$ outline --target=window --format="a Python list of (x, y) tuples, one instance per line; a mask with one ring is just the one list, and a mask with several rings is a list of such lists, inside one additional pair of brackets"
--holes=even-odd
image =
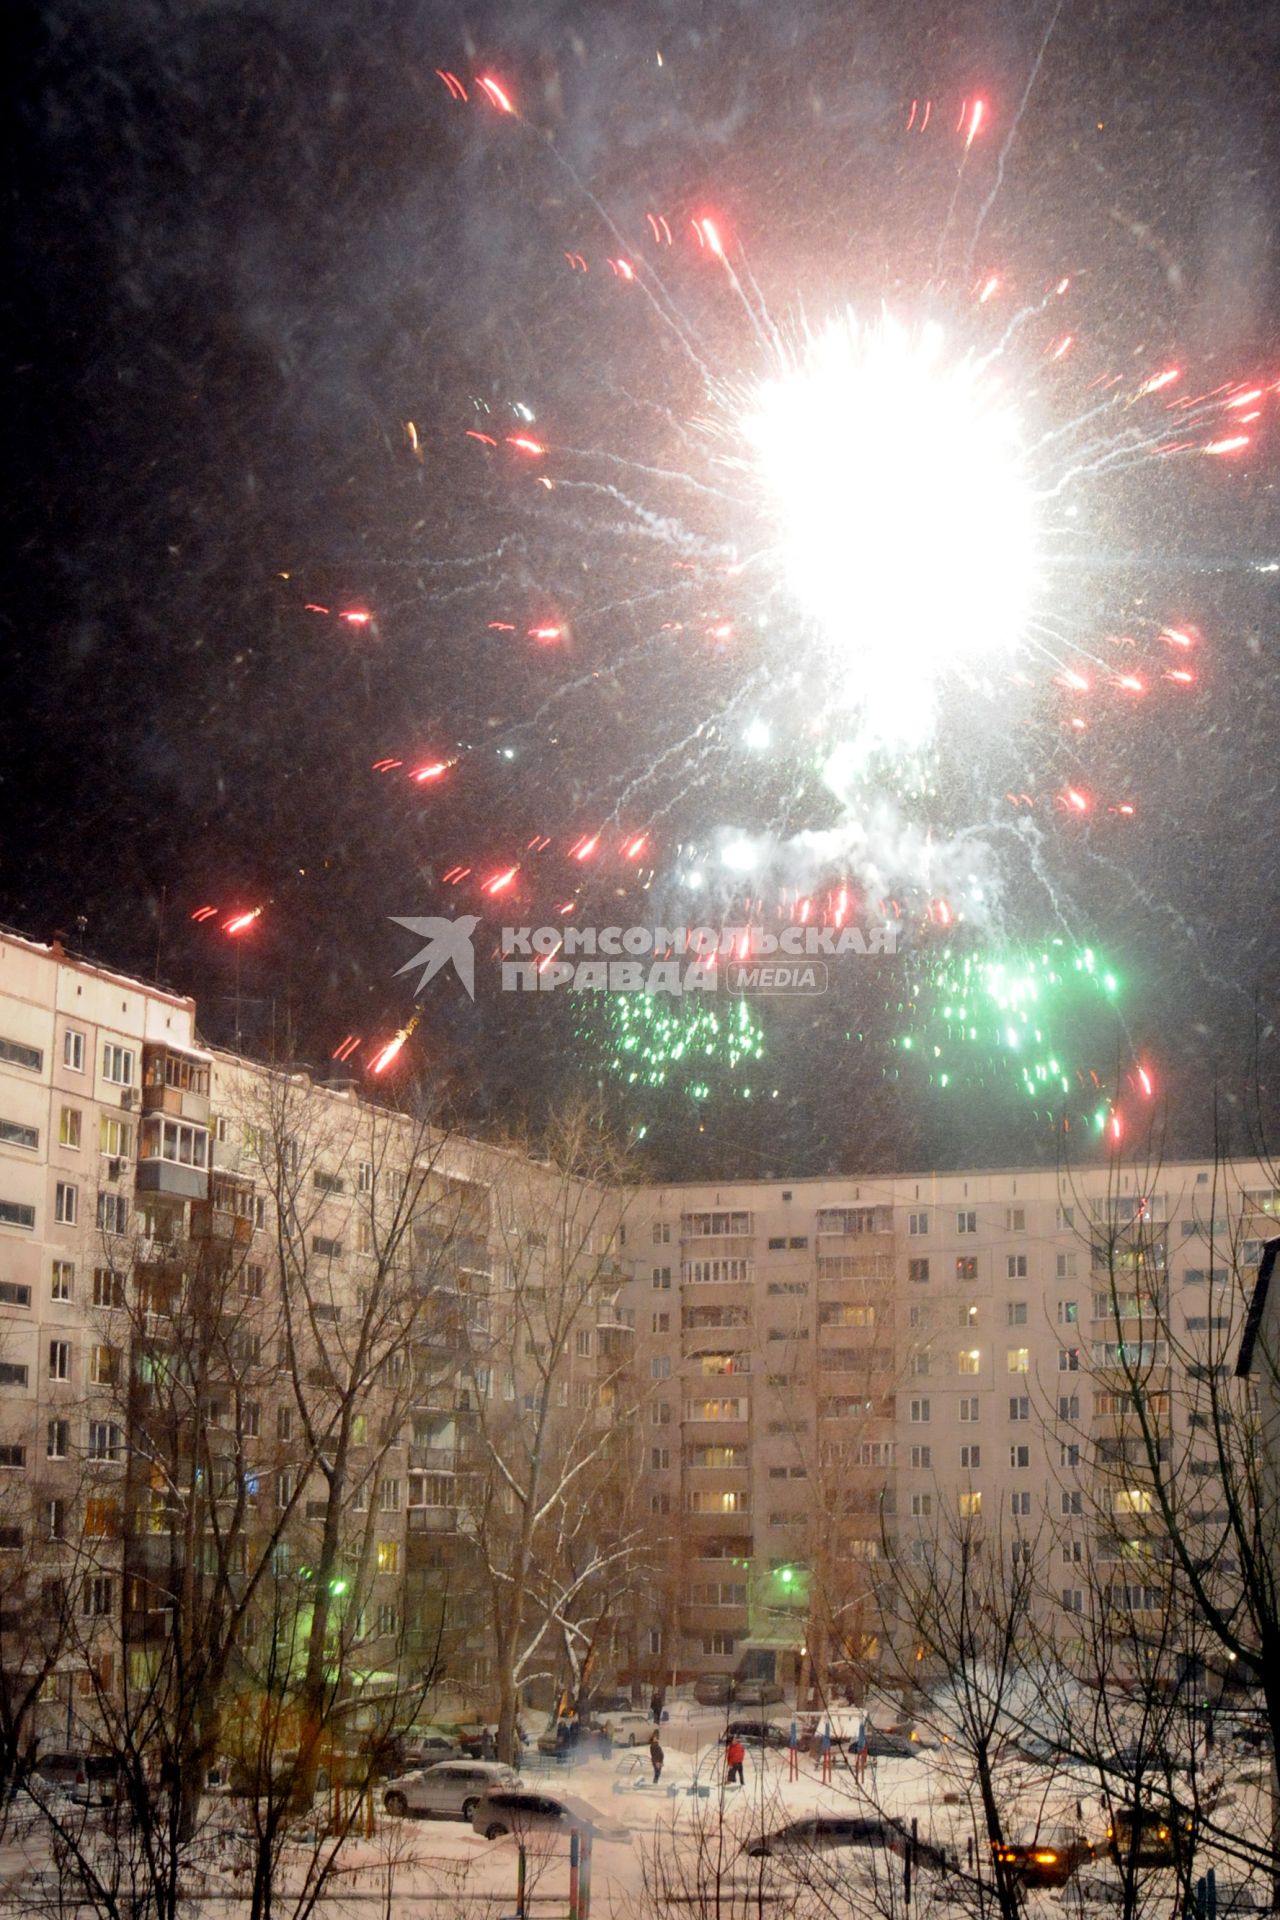
[(343, 1252), (343, 1243), (339, 1240), (331, 1237), (319, 1235), (313, 1235), (311, 1241), (312, 1253), (318, 1257), (332, 1259), (341, 1257)]
[(295, 1481), (293, 1468), (283, 1468), (276, 1475), (276, 1504), (278, 1509), (283, 1511), (289, 1507), (294, 1497)]
[(1009, 1417), (1012, 1422), (1028, 1422), (1031, 1417), (1030, 1399), (1026, 1396), (1011, 1397), (1009, 1401)]
[(1028, 1310), (1026, 1301), (1010, 1301), (1007, 1306), (1007, 1325), (1012, 1326), (1021, 1326), (1027, 1324)]
[(371, 1254), (374, 1250), (373, 1224), (368, 1218), (362, 1217), (357, 1220), (357, 1251), (362, 1254)]
[(1058, 1348), (1058, 1370), (1061, 1372), (1080, 1371), (1080, 1349), (1074, 1348)]
[(1024, 1254), (1007, 1255), (1007, 1277), (1011, 1279), (1025, 1279), (1028, 1274), (1028, 1257)]
[(590, 1358), (592, 1350), (592, 1333), (590, 1329), (580, 1329), (575, 1332), (575, 1352), (578, 1357)]
[(52, 1263), (51, 1274), (50, 1299), (54, 1301), (71, 1301), (73, 1294), (75, 1268), (73, 1263), (61, 1260), (56, 1260)]
[(670, 1314), (666, 1312), (659, 1312), (651, 1315), (651, 1331), (655, 1334), (670, 1332)]
[(399, 1543), (395, 1541), (378, 1541), (376, 1549), (376, 1569), (379, 1574), (396, 1574), (399, 1570)]
[(108, 1344), (95, 1344), (90, 1351), (90, 1379), (94, 1384), (115, 1386), (120, 1383), (122, 1353), (120, 1349)]
[(42, 1071), (43, 1061), (43, 1050), (10, 1039), (0, 1038), (0, 1061), (38, 1073)]
[(70, 1456), (70, 1422), (63, 1418), (50, 1419), (47, 1426), (47, 1437), (46, 1454), (49, 1459), (64, 1459)]
[(910, 1371), (913, 1376), (928, 1376), (930, 1371), (930, 1352), (927, 1348), (920, 1348), (913, 1352), (910, 1358)]
[(973, 1256), (960, 1256), (955, 1260), (955, 1276), (957, 1280), (976, 1280), (978, 1272), (978, 1265), (977, 1258)]
[(78, 1216), (78, 1188), (73, 1183), (58, 1181), (55, 1188), (55, 1219), (59, 1224), (72, 1225), (76, 1224)]
[(908, 1231), (910, 1236), (920, 1236), (927, 1235), (929, 1231), (929, 1213), (925, 1211), (909, 1212), (908, 1221)]
[(285, 1405), (277, 1406), (276, 1421), (277, 1439), (282, 1442), (290, 1441), (292, 1434), (292, 1408)]
[(345, 1190), (345, 1181), (341, 1175), (330, 1173), (322, 1169), (316, 1168), (313, 1172), (313, 1185), (316, 1190), (328, 1194), (342, 1194)]
[(247, 1400), (242, 1404), (242, 1427), (243, 1435), (248, 1438), (259, 1438), (261, 1427), (261, 1406), (259, 1402)]
[(1083, 1493), (1075, 1490), (1063, 1490), (1060, 1495), (1060, 1508), (1062, 1515), (1070, 1517), (1083, 1515)]
[[(1146, 1515), (1153, 1511), (1154, 1500), (1151, 1491), (1140, 1489), (1128, 1489), (1115, 1493), (1112, 1503), (1112, 1512), (1118, 1514)], [(1077, 1494), (1070, 1497), (1082, 1499), (1081, 1495)]]
[(780, 1237), (770, 1237), (767, 1242), (767, 1247), (769, 1251), (778, 1251), (786, 1249), (786, 1236)]
[(1059, 1299), (1057, 1303), (1057, 1320), (1060, 1325), (1071, 1325), (1078, 1324), (1078, 1301), (1071, 1299)]
[(1029, 1349), (1021, 1347), (1007, 1349), (1007, 1372), (1012, 1373), (1027, 1373), (1029, 1369)]
[(911, 1450), (911, 1465), (914, 1470), (926, 1470), (931, 1468), (931, 1446), (914, 1445)]
[(671, 1224), (666, 1222), (654, 1222), (652, 1226), (652, 1244), (657, 1245), (669, 1244), (671, 1240)]
[(74, 1072), (83, 1072), (84, 1066), (85, 1037), (83, 1032), (73, 1029), (68, 1029), (64, 1032), (63, 1051), (63, 1062), (65, 1067)]
[(671, 1358), (667, 1355), (652, 1356), (650, 1363), (650, 1373), (652, 1379), (665, 1379), (671, 1376)]
[(114, 1581), (107, 1575), (91, 1575), (86, 1579), (83, 1590), (82, 1611), (86, 1616), (104, 1617), (112, 1613)]
[(29, 1307), (31, 1303), (31, 1289), (28, 1284), (11, 1281), (0, 1281), (0, 1304), (21, 1307)]
[(1010, 1494), (1010, 1511), (1012, 1516), (1016, 1518), (1029, 1516), (1031, 1512), (1031, 1495), (1029, 1491), (1015, 1490)]
[(957, 1213), (957, 1234), (973, 1234), (977, 1232), (977, 1218), (975, 1210), (962, 1210)]
[(39, 1131), (36, 1127), (13, 1121), (0, 1119), (0, 1144), (36, 1151), (39, 1146)]
[(670, 1513), (670, 1493), (664, 1492), (651, 1494), (650, 1499), (650, 1513), (656, 1515), (666, 1515)]
[(1061, 1560), (1064, 1565), (1082, 1565), (1084, 1560), (1083, 1545), (1080, 1541), (1063, 1542), (1061, 1550)]
[(957, 1320), (959, 1325), (964, 1328), (972, 1328), (976, 1326), (979, 1316), (978, 1302), (964, 1301), (958, 1304), (957, 1311)]
[(122, 1457), (122, 1429), (116, 1422), (95, 1420), (89, 1422), (87, 1455), (90, 1460), (116, 1462)]
[(910, 1401), (910, 1421), (915, 1424), (929, 1423), (931, 1418), (931, 1404), (929, 1398), (915, 1398)]
[(789, 1250), (803, 1250), (807, 1249), (809, 1244), (808, 1236), (790, 1236), (788, 1240), (788, 1246)]
[(1060, 1280), (1073, 1279), (1077, 1278), (1077, 1255), (1073, 1252), (1068, 1253), (1058, 1252), (1055, 1257), (1055, 1277)]
[(365, 1195), (371, 1194), (374, 1190), (375, 1180), (375, 1171), (372, 1163), (360, 1161), (357, 1168), (357, 1189), (360, 1194)]
[(398, 1512), (401, 1508), (402, 1491), (401, 1482), (398, 1477), (386, 1477), (381, 1480), (379, 1488), (379, 1511), (386, 1513)]
[(926, 1256), (922, 1258), (913, 1258), (908, 1261), (908, 1280), (914, 1283), (927, 1283), (930, 1277), (929, 1260)]
[(664, 1471), (670, 1468), (670, 1450), (665, 1447), (653, 1447), (650, 1452), (650, 1462), (651, 1470), (658, 1471)]
[(63, 1541), (66, 1537), (66, 1501), (59, 1496), (46, 1500), (44, 1511), (45, 1537), (52, 1542)]
[(113, 1084), (132, 1085), (134, 1078), (134, 1055), (132, 1051), (116, 1043), (109, 1042), (104, 1045), (103, 1056), (103, 1078)]
[(85, 1538), (106, 1539), (116, 1539), (119, 1535), (120, 1508), (117, 1499), (100, 1496), (92, 1496), (85, 1500), (83, 1530)]
[(1080, 1417), (1080, 1403), (1078, 1395), (1073, 1394), (1069, 1396), (1060, 1396), (1058, 1402), (1058, 1417), (1060, 1421), (1078, 1421)]
[(109, 1267), (100, 1267), (94, 1269), (93, 1284), (93, 1304), (96, 1308), (123, 1310), (125, 1302), (124, 1275)]
[(18, 1443), (0, 1444), (0, 1468), (21, 1468), (25, 1466), (26, 1454), (25, 1445)]
[(1075, 1210), (1073, 1206), (1058, 1206), (1056, 1210), (1056, 1228), (1060, 1230), (1073, 1228), (1075, 1223)]
[(932, 1514), (933, 1504), (932, 1494), (927, 1492), (916, 1492), (911, 1495), (911, 1512), (914, 1517), (926, 1517)]
[(703, 1656), (729, 1656), (735, 1652), (737, 1643), (736, 1636), (731, 1633), (718, 1631), (703, 1636), (701, 1644)]
[(0, 1360), (0, 1386), (17, 1386), (26, 1387), (28, 1383), (29, 1370), (26, 1364)]
[(957, 1371), (962, 1375), (977, 1375), (980, 1370), (980, 1348), (969, 1348), (960, 1350), (957, 1359)]
[(49, 1379), (56, 1381), (68, 1381), (71, 1377), (71, 1344), (69, 1340), (55, 1339), (49, 1343)]
[(123, 1195), (108, 1193), (99, 1193), (97, 1200), (97, 1227), (104, 1232), (115, 1235), (123, 1235), (127, 1230), (129, 1202)]
[(980, 1416), (980, 1401), (978, 1396), (962, 1396), (959, 1401), (959, 1419), (961, 1423), (978, 1423)]
[(686, 1263), (683, 1269), (683, 1279), (695, 1284), (748, 1283), (752, 1277), (752, 1261), (745, 1258), (726, 1258), (696, 1259)]
[(1078, 1615), (1084, 1613), (1083, 1590), (1077, 1588), (1062, 1589), (1061, 1600), (1062, 1609), (1067, 1612)]
[[(685, 1237), (716, 1237), (736, 1235), (749, 1235), (751, 1231), (751, 1215), (747, 1212), (741, 1211), (727, 1212), (718, 1211), (687, 1214), (682, 1217), (682, 1232)], [(663, 1240), (669, 1239), (670, 1225), (663, 1225)]]
[(1073, 1442), (1061, 1442), (1059, 1451), (1060, 1455), (1060, 1465), (1069, 1468), (1077, 1468), (1081, 1462), (1081, 1449), (1079, 1443)]
[(671, 1270), (670, 1266), (652, 1268), (652, 1285), (655, 1290), (669, 1290), (671, 1285)]
[(982, 1494), (980, 1490), (966, 1490), (959, 1493), (959, 1512), (962, 1518), (972, 1518), (981, 1516), (982, 1506)]
[(962, 1469), (972, 1471), (981, 1467), (981, 1449), (979, 1444), (967, 1444), (960, 1447), (960, 1464)]
[(1015, 1207), (1006, 1209), (1006, 1231), (1013, 1232), (1024, 1232), (1026, 1228), (1025, 1208)]
[(111, 1158), (124, 1158), (131, 1155), (133, 1144), (133, 1130), (131, 1125), (114, 1116), (105, 1114), (100, 1117), (99, 1128), (99, 1146), (101, 1153)]

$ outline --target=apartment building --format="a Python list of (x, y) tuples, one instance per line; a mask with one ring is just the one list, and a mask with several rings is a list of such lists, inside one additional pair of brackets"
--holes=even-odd
[[(1060, 1633), (1102, 1599), (1137, 1616), (1159, 1609), (1167, 1576), (1142, 1541), (1151, 1503), (1136, 1396), (1185, 1466), (1186, 1524), (1213, 1533), (1223, 1511), (1206, 1397), (1231, 1369), (1250, 1280), (1280, 1203), (1264, 1166), (1165, 1165), (1141, 1175), (1118, 1160), (1055, 1172), (1015, 1170), (629, 1188), (574, 1178), (323, 1083), (201, 1047), (193, 1002), (14, 936), (0, 936), (0, 1665), (39, 1681), (29, 1720), (42, 1739), (88, 1737), (103, 1702), (159, 1670), (188, 1572), (242, 1586), (263, 1566), (261, 1645), (299, 1634), (323, 1605), (357, 1690), (444, 1667), (456, 1704), (493, 1707), (500, 1608), (491, 1562), (513, 1549), (524, 1491), (558, 1459), (575, 1492), (563, 1505), (573, 1579), (613, 1530), (647, 1542), (643, 1574), (578, 1637), (601, 1669), (648, 1684), (713, 1672), (770, 1676), (799, 1689), (862, 1675), (878, 1658), (895, 1591), (961, 1531), (1029, 1568)], [(522, 1682), (573, 1663), (558, 1627), (520, 1667)]]
[(1096, 1160), (1081, 1168), (715, 1184), (640, 1192), (626, 1217), (627, 1253), (636, 1260), (637, 1359), (652, 1381), (649, 1499), (681, 1549), (644, 1644), (656, 1671), (754, 1673), (798, 1685), (874, 1661), (895, 1565), (908, 1580), (950, 1541), (982, 1535), (989, 1551), (1033, 1563), (1036, 1588), (1063, 1644), (1097, 1595), (1138, 1615), (1160, 1608), (1166, 1584), (1140, 1539), (1151, 1508), (1135, 1394), (1187, 1466), (1186, 1524), (1212, 1531), (1224, 1517), (1208, 1410), (1214, 1384), (1230, 1373), (1248, 1283), (1280, 1209), (1280, 1196), (1266, 1167), (1176, 1163), (1147, 1174)]
[(424, 1118), (360, 1100), (352, 1084), (323, 1084), (199, 1046), (193, 1003), (17, 937), (0, 936), (0, 1658), (8, 1674), (38, 1682), (24, 1710), (31, 1734), (49, 1743), (91, 1738), (102, 1715), (161, 1686), (178, 1615), (199, 1623), (200, 1591), (254, 1595), (237, 1624), (244, 1696), (268, 1684), (253, 1664), (303, 1640), (320, 1608), (352, 1691), (415, 1683), (443, 1664), (460, 1703), (482, 1700), (490, 1681), (492, 1585), (485, 1558), (503, 1550), (504, 1502), (488, 1497), (495, 1450), (519, 1473), (521, 1434), (537, 1412), (548, 1458), (607, 1421), (630, 1357), (631, 1328), (611, 1247), (614, 1198), (521, 1156), (444, 1134)]

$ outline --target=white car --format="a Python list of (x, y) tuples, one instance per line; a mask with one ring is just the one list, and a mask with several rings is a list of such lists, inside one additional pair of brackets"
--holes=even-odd
[(478, 1803), (489, 1788), (514, 1787), (520, 1785), (520, 1776), (515, 1770), (501, 1763), (478, 1760), (446, 1760), (399, 1777), (384, 1790), (383, 1804), (386, 1811), (395, 1816), (413, 1815), (460, 1818), (469, 1822)]
[(652, 1718), (638, 1709), (628, 1709), (608, 1714), (603, 1723), (614, 1744), (633, 1747), (648, 1743), (650, 1737), (655, 1729)]

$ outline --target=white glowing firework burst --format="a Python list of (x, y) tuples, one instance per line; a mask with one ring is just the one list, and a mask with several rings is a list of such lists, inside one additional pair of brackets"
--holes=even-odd
[(778, 367), (733, 403), (736, 428), (776, 539), (775, 557), (794, 602), (814, 623), (827, 675), (824, 695), (851, 716), (855, 758), (924, 748), (932, 737), (947, 676), (1010, 656), (1023, 639), (1037, 584), (1039, 541), (1024, 424), (987, 357), (954, 351), (936, 322), (908, 325), (886, 315), (871, 325), (846, 312), (777, 351)]

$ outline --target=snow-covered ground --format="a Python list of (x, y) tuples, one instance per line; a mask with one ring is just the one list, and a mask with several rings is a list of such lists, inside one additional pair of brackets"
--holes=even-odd
[[(592, 1811), (598, 1827), (592, 1850), (592, 1911), (619, 1913), (641, 1901), (649, 1868), (656, 1858), (668, 1877), (688, 1871), (712, 1841), (724, 1886), (761, 1889), (759, 1866), (740, 1855), (743, 1840), (815, 1811), (882, 1813), (918, 1828), (920, 1840), (945, 1849), (961, 1867), (987, 1853), (977, 1831), (969, 1771), (952, 1747), (868, 1763), (862, 1783), (845, 1757), (834, 1753), (828, 1780), (816, 1755), (791, 1757), (787, 1752), (748, 1749), (743, 1787), (724, 1783), (723, 1713), (704, 1712), (664, 1721), (661, 1735), (668, 1761), (655, 1789), (646, 1751), (587, 1754), (572, 1766), (529, 1770), (528, 1785), (569, 1792)], [(511, 1837), (488, 1842), (461, 1822), (395, 1819), (382, 1812), (379, 1792), (375, 1833), (348, 1842), (323, 1912), (367, 1911), (375, 1899), (387, 1913), (442, 1912), (488, 1916), (515, 1913), (518, 1850)], [(1079, 1830), (1100, 1841), (1106, 1829), (1105, 1809), (1086, 1779), (1024, 1761), (1002, 1765), (997, 1789), (1011, 1839)], [(209, 1920), (237, 1912), (246, 1883), (233, 1830), (244, 1805), (225, 1801), (211, 1809), (211, 1834), (196, 1850), (189, 1888)], [(50, 1873), (47, 1841), (39, 1834), (0, 1845), (0, 1900), (6, 1913), (38, 1912)], [(532, 1913), (564, 1909), (569, 1893), (568, 1843), (559, 1834), (528, 1845), (526, 1894)], [(1228, 1784), (1240, 1828), (1260, 1820), (1262, 1786), (1242, 1779), (1240, 1769)], [(309, 1846), (286, 1849), (281, 1891), (299, 1883)], [(785, 1871), (770, 1863), (768, 1898), (786, 1902)], [(864, 1867), (846, 1853), (836, 1857), (846, 1880)], [(1105, 1894), (1106, 1867), (1099, 1867), (1089, 1881)], [(1053, 1899), (1060, 1913), (1061, 1896), (1036, 1895), (1035, 1906)], [(288, 1914), (288, 1898), (277, 1901), (277, 1912)]]

